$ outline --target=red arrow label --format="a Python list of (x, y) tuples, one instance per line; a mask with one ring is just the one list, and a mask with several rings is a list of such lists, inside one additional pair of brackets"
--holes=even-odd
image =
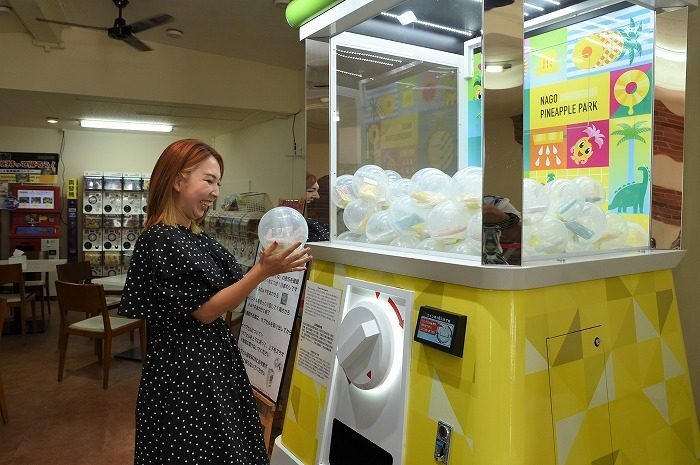
[(367, 376), (370, 380), (372, 378), (371, 370), (367, 372)]
[(399, 310), (397, 306), (391, 298), (389, 298), (388, 301), (389, 304), (393, 309), (399, 321), (399, 324), (402, 329), (404, 326), (404, 321)]

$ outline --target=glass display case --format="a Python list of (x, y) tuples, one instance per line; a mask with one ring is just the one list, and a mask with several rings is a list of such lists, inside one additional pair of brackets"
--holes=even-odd
[[(330, 218), (332, 241), (397, 252), (407, 251), (500, 264), (520, 264), (545, 259), (590, 256), (610, 252), (641, 251), (650, 249), (654, 136), (655, 64), (656, 11), (624, 2), (563, 2), (546, 0), (504, 5), (476, 2), (469, 0), (434, 3), (411, 0), (374, 2), (362, 9), (364, 19), (328, 41), (331, 200), (338, 213)], [(494, 25), (485, 36), (481, 33), (490, 17)], [(321, 27), (320, 36), (328, 32), (312, 20), (305, 27)], [(522, 12), (519, 18), (508, 9)]]

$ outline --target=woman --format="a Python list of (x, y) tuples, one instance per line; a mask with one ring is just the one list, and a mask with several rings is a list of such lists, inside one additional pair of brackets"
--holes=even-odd
[(309, 249), (293, 254), (298, 243), (279, 253), (273, 253), (278, 245), (271, 245), (245, 277), (232, 255), (200, 229), (199, 224), (218, 195), (223, 166), (222, 158), (214, 149), (199, 141), (188, 139), (174, 142), (162, 153), (152, 173), (148, 200), (149, 214), (144, 230), (136, 244), (119, 310), (120, 315), (148, 320), (148, 355), (143, 369), (136, 410), (136, 433), (135, 464), (267, 464), (267, 458), (259, 419), (251, 389), (240, 355), (221, 316), (227, 311), (235, 308), (264, 280), (273, 275), (305, 269)]
[[(319, 181), (314, 174), (306, 173), (306, 211), (308, 231), (308, 242), (329, 241), (330, 237), (329, 229), (327, 224), (328, 218), (328, 207), (327, 205), (328, 199), (325, 200), (326, 203), (320, 202), (322, 205), (315, 201), (321, 198)], [(325, 216), (319, 216), (319, 212), (325, 210)], [(320, 217), (324, 219), (319, 221)]]
[(306, 173), (306, 204), (310, 203), (320, 198), (319, 191), (319, 185), (316, 176), (310, 173)]

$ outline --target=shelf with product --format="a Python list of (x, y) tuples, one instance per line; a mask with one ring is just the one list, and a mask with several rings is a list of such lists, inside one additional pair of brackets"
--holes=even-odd
[(82, 248), (84, 260), (91, 262), (94, 277), (117, 275), (126, 273), (128, 269), (135, 244), (145, 220), (147, 197), (150, 175), (145, 173), (85, 171), (83, 179), (82, 234)]
[(246, 273), (254, 264), (258, 247), (257, 229), (260, 219), (265, 211), (267, 195), (263, 193), (246, 193), (244, 194), (235, 194), (225, 199), (222, 203), (223, 208), (228, 208), (237, 210), (214, 210), (208, 213), (204, 223), (204, 230), (224, 246), (227, 250), (231, 252)]

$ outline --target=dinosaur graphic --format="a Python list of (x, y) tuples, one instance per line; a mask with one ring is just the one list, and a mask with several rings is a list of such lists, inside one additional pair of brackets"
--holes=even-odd
[(637, 169), (642, 172), (642, 182), (637, 182), (627, 183), (616, 190), (614, 194), (611, 202), (608, 207), (609, 212), (616, 208), (619, 213), (626, 213), (629, 207), (633, 207), (633, 213), (643, 213), (643, 206), (649, 182), (649, 170), (646, 166), (641, 166)]

